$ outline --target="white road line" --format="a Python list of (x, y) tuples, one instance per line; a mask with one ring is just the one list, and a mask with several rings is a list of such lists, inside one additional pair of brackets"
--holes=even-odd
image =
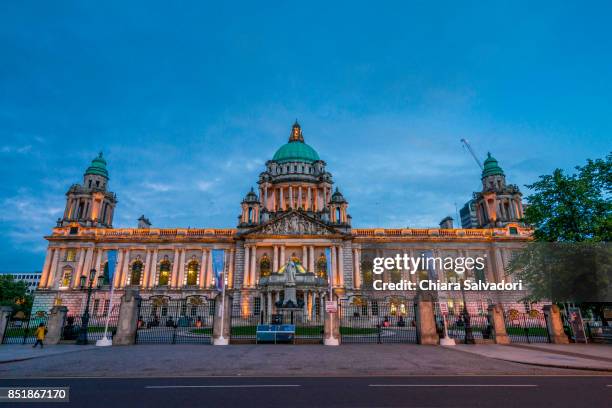
[(538, 385), (528, 384), (369, 384), (369, 387), (538, 387)]
[(245, 384), (243, 385), (171, 385), (149, 386), (145, 386), (145, 388), (150, 389), (160, 389), (183, 388), (260, 388), (283, 387), (301, 387), (301, 385), (285, 384)]

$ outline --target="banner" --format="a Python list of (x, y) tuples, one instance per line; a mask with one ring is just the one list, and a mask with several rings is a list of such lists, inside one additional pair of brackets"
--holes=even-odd
[(116, 267), (117, 259), (117, 250), (110, 250), (108, 251), (107, 252), (107, 258), (108, 264), (107, 262), (108, 274), (108, 281), (111, 286), (113, 283), (113, 279)]
[(325, 248), (326, 266), (327, 272), (330, 288), (333, 287), (333, 275), (331, 257), (331, 248)]
[(225, 251), (222, 249), (212, 249), (212, 261), (213, 271), (215, 279), (215, 284), (217, 289), (221, 291), (224, 286), (224, 275)]

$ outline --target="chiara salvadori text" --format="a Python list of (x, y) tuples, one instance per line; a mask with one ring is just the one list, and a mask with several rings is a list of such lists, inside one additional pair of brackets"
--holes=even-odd
[(373, 280), (373, 289), (381, 291), (414, 291), (418, 290), (429, 291), (458, 291), (462, 290), (469, 291), (501, 291), (522, 290), (523, 288), (521, 279), (517, 282), (507, 282), (503, 280), (497, 283), (477, 281), (467, 279), (460, 282), (442, 282), (439, 280), (422, 280), (417, 283), (406, 280), (402, 280), (398, 282), (384, 282), (381, 280)]

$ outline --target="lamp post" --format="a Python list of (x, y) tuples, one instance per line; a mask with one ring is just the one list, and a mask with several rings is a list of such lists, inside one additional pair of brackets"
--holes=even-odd
[[(86, 306), (84, 312), (82, 316), (82, 320), (80, 329), (76, 344), (81, 345), (88, 345), (88, 325), (90, 316), (89, 315), (89, 310), (91, 295), (93, 291), (93, 284), (95, 279), (96, 269), (91, 269), (89, 276), (89, 282), (87, 282), (87, 278), (85, 276), (81, 276), (80, 281), (80, 287), (83, 291), (87, 286), (87, 295)], [(103, 280), (103, 276), (99, 276), (97, 284), (97, 288), (99, 289)]]
[(474, 344), (474, 339), (471, 324), (469, 312), (467, 308), (467, 304), (466, 299), (464, 287), (464, 279), (461, 279), (461, 289), (463, 304), (464, 327), (465, 333), (465, 344)]

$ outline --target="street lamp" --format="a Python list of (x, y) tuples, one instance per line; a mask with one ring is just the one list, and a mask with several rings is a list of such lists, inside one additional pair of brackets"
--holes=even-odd
[[(91, 268), (89, 276), (89, 281), (87, 284), (87, 276), (80, 276), (80, 287), (83, 291), (87, 286), (87, 297), (86, 306), (84, 312), (82, 316), (82, 322), (76, 344), (81, 345), (88, 345), (88, 325), (90, 316), (89, 315), (89, 309), (91, 296), (93, 289), (93, 285), (95, 278), (96, 270)], [(99, 276), (97, 282), (97, 288), (99, 289), (103, 280), (103, 276)]]
[(471, 326), (469, 311), (468, 312), (464, 286), (465, 279), (461, 279), (461, 289), (463, 304), (463, 309), (465, 333), (465, 344), (473, 344), (475, 343)]

